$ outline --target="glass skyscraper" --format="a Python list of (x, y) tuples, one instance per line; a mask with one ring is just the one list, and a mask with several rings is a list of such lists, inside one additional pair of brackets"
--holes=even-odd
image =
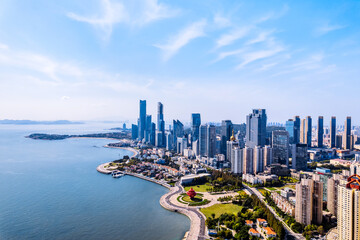
[(252, 113), (247, 116), (246, 131), (246, 146), (254, 148), (256, 146), (265, 146), (266, 140), (266, 125), (267, 121), (266, 110), (264, 109), (254, 109)]

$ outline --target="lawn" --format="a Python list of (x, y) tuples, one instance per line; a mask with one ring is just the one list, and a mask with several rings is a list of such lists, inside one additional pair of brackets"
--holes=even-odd
[(216, 204), (210, 207), (206, 208), (199, 209), (208, 219), (209, 216), (210, 218), (212, 213), (215, 213), (216, 217), (219, 217), (221, 214), (226, 213), (233, 214), (237, 214), (240, 210), (241, 212), (242, 207), (234, 204)]
[(260, 189), (259, 187), (258, 191), (264, 196), (265, 196), (265, 192), (267, 192), (267, 190), (262, 188)]
[(268, 187), (266, 188), (272, 191), (275, 191), (279, 189), (272, 187)]
[(186, 190), (184, 191), (189, 191), (191, 187), (192, 188), (193, 188), (195, 192), (207, 192), (207, 188), (208, 189), (213, 187), (210, 185), (204, 184), (202, 185), (188, 186), (184, 188)]

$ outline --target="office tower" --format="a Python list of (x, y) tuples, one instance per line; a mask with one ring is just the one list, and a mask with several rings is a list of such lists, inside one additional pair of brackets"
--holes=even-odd
[(300, 118), (299, 116), (295, 116), (294, 119), (294, 144), (296, 144), (300, 142), (300, 125), (301, 123)]
[(330, 146), (331, 148), (335, 148), (336, 146), (336, 117), (333, 116), (331, 119), (330, 126)]
[(309, 148), (310, 147), (312, 146), (312, 118), (309, 116), (306, 117), (305, 126), (305, 142)]
[(278, 163), (283, 164), (289, 166), (289, 134), (287, 131), (283, 130), (277, 130), (272, 132), (272, 141), (273, 155), (273, 159), (274, 163)]
[(322, 209), (323, 187), (323, 182), (315, 181), (311, 179), (301, 179), (301, 182), (296, 184), (296, 197), (295, 216), (295, 220), (300, 223), (305, 225), (309, 225), (313, 223), (316, 224), (321, 224), (322, 220)]
[[(173, 143), (176, 145), (177, 140), (178, 137), (183, 137), (184, 135), (184, 125), (178, 120), (173, 120)], [(175, 145), (175, 149), (176, 147)]]
[(289, 142), (290, 144), (294, 144), (295, 142), (295, 121), (291, 119), (287, 120), (289, 121), (286, 121), (285, 127), (287, 132), (288, 132), (289, 136)]
[(139, 140), (143, 140), (141, 139), (145, 138), (146, 124), (146, 100), (140, 100), (140, 112), (139, 116), (138, 125), (139, 135), (138, 133)]
[(351, 147), (351, 117), (347, 117), (345, 124), (343, 136), (343, 142), (342, 140), (343, 145), (343, 149), (352, 150)]
[(338, 235), (338, 239), (345, 240), (359, 240), (360, 238), (360, 185), (359, 178), (358, 174), (353, 176), (349, 177), (347, 183), (342, 185), (338, 186), (338, 195), (337, 216), (338, 218), (337, 223)]
[(338, 195), (338, 187), (340, 183), (340, 180), (339, 175), (333, 175), (333, 177), (328, 179), (327, 186), (327, 200), (328, 198), (327, 205), (327, 209), (336, 217), (337, 217), (337, 213)]
[(150, 132), (149, 141), (151, 145), (155, 146), (156, 136), (156, 125), (155, 123), (151, 123), (151, 128)]
[(323, 120), (323, 116), (319, 116), (318, 118), (317, 135), (317, 144), (318, 148), (322, 148), (323, 146), (323, 141), (324, 129)]
[(207, 148), (207, 156), (211, 158), (213, 158), (215, 156), (216, 150), (216, 127), (213, 125), (208, 125), (207, 128), (207, 144), (206, 142)]
[(270, 146), (266, 145), (264, 148), (264, 167), (271, 165), (273, 162), (273, 150)]
[(192, 128), (191, 130), (192, 136), (192, 141), (195, 141), (199, 139), (199, 128), (201, 124), (201, 118), (200, 113), (192, 113), (191, 117), (192, 121), (192, 126), (191, 124)]
[(156, 146), (159, 147), (164, 147), (165, 145), (165, 124), (163, 112), (163, 104), (160, 102), (158, 102), (158, 107), (157, 120), (157, 124), (156, 141)]
[(199, 129), (199, 153), (200, 157), (206, 156), (207, 152), (207, 125), (201, 125)]
[(187, 146), (187, 138), (182, 137), (178, 137), (177, 140), (176, 149), (177, 153), (183, 155), (184, 151), (185, 148), (186, 150)]
[(134, 140), (138, 138), (138, 132), (139, 134), (138, 126), (134, 124), (132, 124), (132, 140)]
[(174, 137), (173, 139), (173, 134), (171, 132), (167, 132), (166, 135), (166, 149), (169, 150), (173, 150), (173, 145), (174, 145), (173, 141)]
[(230, 141), (227, 141), (226, 146), (227, 146), (227, 150), (226, 159), (228, 162), (231, 162), (232, 149), (239, 146), (239, 143), (235, 141), (235, 137), (233, 134), (230, 138)]
[(247, 147), (246, 146), (243, 150), (244, 155), (243, 160), (243, 174), (252, 174), (254, 173), (253, 168), (253, 148)]
[(307, 158), (308, 160), (307, 153), (307, 145), (305, 144), (293, 144), (292, 147), (292, 168), (298, 171), (307, 169)]
[(331, 173), (330, 169), (320, 168), (316, 168), (316, 169), (313, 173), (313, 179), (319, 181), (323, 183), (323, 201), (325, 201), (325, 203), (328, 199), (327, 193), (328, 193), (327, 189), (328, 185), (328, 179), (332, 178), (333, 174)]
[(195, 156), (199, 156), (200, 155), (199, 150), (199, 139), (197, 140), (192, 142), (192, 149), (195, 155)]
[(255, 146), (254, 150), (253, 151), (253, 172), (256, 174), (264, 171), (264, 150), (263, 148), (259, 146)]
[(231, 120), (224, 120), (222, 121), (221, 130), (221, 138), (220, 153), (225, 155), (226, 158), (227, 152), (226, 144), (230, 139), (230, 138), (232, 135), (233, 128), (233, 124), (232, 124)]
[(231, 158), (231, 172), (237, 174), (242, 174), (243, 170), (243, 158), (244, 156), (243, 149), (240, 148), (236, 146), (232, 149)]
[(152, 116), (150, 115), (146, 115), (146, 126), (144, 136), (145, 142), (149, 143), (150, 141), (150, 137), (152, 129)]
[(301, 121), (300, 132), (300, 143), (304, 144), (306, 143), (305, 138), (305, 125), (306, 119), (302, 119)]
[(266, 140), (266, 125), (267, 121), (266, 110), (264, 109), (254, 109), (252, 113), (247, 116), (246, 133), (246, 146), (250, 147), (261, 146), (265, 146)]
[(343, 136), (341, 135), (336, 135), (335, 142), (335, 143), (336, 148), (340, 148), (339, 149), (343, 147)]

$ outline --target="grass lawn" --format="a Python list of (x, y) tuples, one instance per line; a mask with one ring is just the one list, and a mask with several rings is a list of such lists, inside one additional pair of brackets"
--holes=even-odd
[(181, 199), (186, 202), (192, 203), (193, 202), (199, 202), (203, 201), (201, 197), (195, 196), (192, 201), (189, 196), (185, 195), (187, 196), (185, 196)]
[(268, 189), (272, 191), (275, 191), (279, 189), (272, 187), (271, 187), (265, 187)]
[(224, 213), (237, 214), (240, 210), (241, 212), (242, 207), (237, 205), (231, 204), (216, 204), (212, 206), (207, 208), (200, 209), (200, 211), (208, 218), (209, 216), (210, 218), (212, 213), (215, 213), (216, 217), (218, 217), (222, 214)]
[(204, 184), (202, 185), (188, 186), (184, 188), (186, 190), (184, 191), (189, 191), (191, 187), (192, 188), (193, 188), (195, 192), (207, 192), (208, 187), (209, 188), (213, 188), (211, 187), (213, 186)]

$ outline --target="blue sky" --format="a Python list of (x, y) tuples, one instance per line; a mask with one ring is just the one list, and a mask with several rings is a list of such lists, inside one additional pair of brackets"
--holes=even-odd
[(167, 0), (70, 0), (54, 1), (36, 0), (32, 1), (2, 0), (0, 4), (0, 104), (0, 118), (23, 119), (118, 120), (136, 120), (138, 113), (138, 99), (148, 99), (148, 112), (155, 114), (157, 101), (163, 101), (166, 121), (175, 118), (189, 122), (191, 112), (201, 112), (203, 121), (218, 121), (229, 118), (235, 122), (243, 122), (252, 108), (267, 108), (269, 121), (283, 122), (295, 115), (316, 117), (321, 114), (328, 118), (333, 115), (337, 116), (341, 124), (347, 115), (353, 116), (354, 125), (360, 120), (359, 104), (360, 80), (360, 1), (309, 1)]

